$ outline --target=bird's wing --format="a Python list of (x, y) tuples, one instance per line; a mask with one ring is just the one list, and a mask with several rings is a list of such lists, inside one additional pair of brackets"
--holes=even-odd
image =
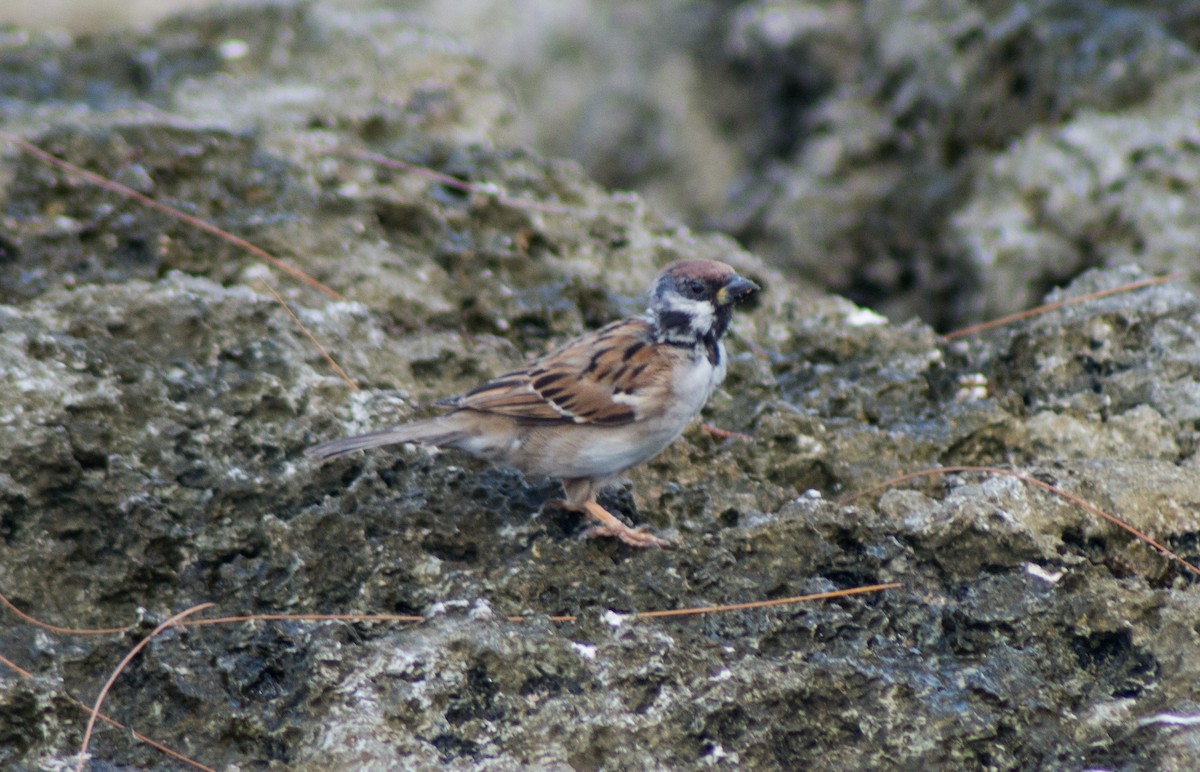
[(677, 347), (655, 342), (649, 322), (636, 318), (619, 321), (580, 337), (525, 368), (502, 375), (467, 393), (440, 401), (438, 405), (501, 414), (532, 422), (557, 422), (604, 425), (620, 425), (642, 420), (664, 409), (670, 392), (673, 361), (681, 354)]

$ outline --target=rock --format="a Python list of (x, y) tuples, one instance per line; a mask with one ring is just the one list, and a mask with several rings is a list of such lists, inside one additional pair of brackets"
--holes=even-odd
[(522, 100), (513, 128), (518, 137), (550, 154), (574, 156), (602, 183), (641, 190), (658, 208), (699, 226), (717, 225), (775, 265), (901, 321), (915, 314), (942, 330), (1025, 308), (1053, 287), (1093, 267), (1138, 264), (1152, 270), (1181, 265), (1194, 241), (1194, 150), (1183, 136), (1195, 125), (1198, 11), (1194, 2), (1121, 3), (1092, 0), (978, 3), (967, 0), (908, 0), (813, 2), (657, 3), (653, 13), (631, 3), (586, 4), (526, 0), (473, 4), (474, 12), (436, 1), (424, 5), (435, 25), (453, 27), (501, 69)]
[[(181, 16), (145, 33), (114, 33), (75, 41), (33, 37), (7, 61), (3, 128), (80, 165), (249, 239), (328, 284), (339, 300), (297, 282), (236, 247), (9, 148), (0, 171), (0, 591), (21, 609), (57, 625), (130, 628), (97, 638), (40, 631), (5, 611), (0, 653), (33, 676), (0, 679), (0, 762), (8, 768), (73, 764), (86, 716), (67, 695), (89, 702), (125, 652), (171, 614), (212, 601), (214, 614), (347, 613), (416, 615), (424, 622), (252, 622), (174, 629), (153, 642), (117, 680), (104, 709), (125, 724), (210, 766), (672, 768), (736, 762), (751, 767), (1194, 767), (1191, 737), (1160, 717), (1188, 714), (1197, 701), (1196, 585), (1182, 569), (1095, 512), (1016, 477), (960, 471), (870, 491), (897, 474), (935, 467), (1001, 466), (1104, 508), (1196, 563), (1198, 298), (1182, 281), (1091, 300), (963, 341), (947, 342), (921, 321), (895, 324), (846, 300), (820, 294), (717, 234), (698, 234), (665, 218), (635, 195), (608, 193), (574, 165), (491, 141), (513, 112), (496, 76), (460, 46), (397, 14), (284, 4)], [(313, 467), (301, 454), (309, 443), (426, 414), (431, 403), (616, 316), (634, 312), (656, 267), (679, 257), (725, 258), (765, 286), (760, 302), (736, 319), (729, 378), (703, 418), (751, 439), (719, 438), (696, 427), (602, 499), (613, 511), (675, 537), (676, 551), (633, 551), (617, 543), (578, 540), (579, 518), (541, 508), (558, 487), (449, 453), (394, 447)], [(883, 594), (682, 618), (635, 618), (634, 612), (777, 598), (885, 582), (902, 585)], [(144, 768), (167, 764), (160, 752), (103, 727), (90, 746), (97, 763)], [(1142, 270), (1112, 267), (1085, 273), (1050, 299), (1073, 297), (1146, 277)], [(267, 289), (268, 283), (351, 375), (357, 391), (340, 379)], [(405, 160), (477, 185), (473, 190), (374, 162), (365, 153)], [(748, 53), (775, 27), (741, 29)]]
[(1190, 136), (1200, 113), (1200, 73), (1190, 72), (1158, 85), (1155, 95), (1130, 114), (1085, 110), (1061, 127), (1033, 131), (991, 161), (977, 178), (968, 203), (953, 219), (953, 235), (978, 273), (988, 278), (983, 287), (983, 313), (994, 316), (1026, 308), (1050, 287), (1091, 267), (1135, 264), (1153, 272), (1189, 271), (1193, 261), (1198, 205), (1191, 192), (1200, 180), (1200, 154)]

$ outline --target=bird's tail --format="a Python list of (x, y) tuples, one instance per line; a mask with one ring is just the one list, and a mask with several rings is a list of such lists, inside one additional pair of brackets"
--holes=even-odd
[(452, 416), (443, 416), (373, 432), (336, 439), (315, 445), (305, 450), (305, 456), (314, 460), (321, 461), (347, 454), (354, 451), (394, 444), (411, 442), (434, 446), (451, 446), (467, 437), (467, 433), (456, 426)]

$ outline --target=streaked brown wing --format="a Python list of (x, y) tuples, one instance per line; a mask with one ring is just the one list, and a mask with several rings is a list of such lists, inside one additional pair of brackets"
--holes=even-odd
[(654, 343), (649, 323), (639, 319), (626, 319), (584, 335), (525, 368), (502, 375), (465, 394), (441, 401), (441, 405), (503, 414), (530, 421), (561, 422), (620, 425), (643, 419), (670, 387), (669, 371), (673, 352), (670, 346)]

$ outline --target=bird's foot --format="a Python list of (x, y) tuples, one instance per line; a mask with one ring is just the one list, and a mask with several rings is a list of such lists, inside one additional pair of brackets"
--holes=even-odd
[(650, 533), (648, 529), (644, 527), (632, 528), (622, 522), (602, 507), (597, 502), (587, 502), (580, 507), (591, 517), (600, 523), (589, 528), (583, 533), (583, 538), (614, 537), (631, 546), (639, 548), (653, 548), (671, 549), (674, 545)]
[(652, 548), (673, 549), (674, 545), (650, 533), (647, 528), (643, 527), (634, 528), (621, 524), (618, 529), (608, 525), (598, 525), (590, 527), (583, 532), (582, 537), (586, 539), (606, 537), (612, 537), (617, 538), (627, 545), (639, 548)]
[(707, 422), (701, 424), (701, 431), (719, 440), (735, 439), (743, 442), (752, 441), (753, 437), (747, 434), (723, 429)]

